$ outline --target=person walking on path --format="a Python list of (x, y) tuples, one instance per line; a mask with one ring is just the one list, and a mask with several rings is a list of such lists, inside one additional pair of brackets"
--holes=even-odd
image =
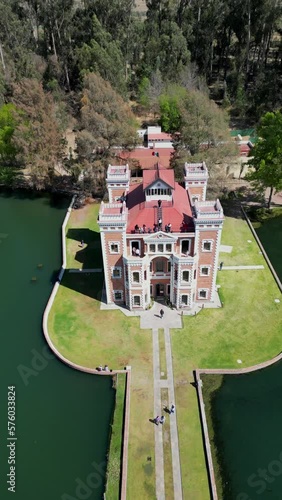
[(163, 318), (164, 314), (164, 313), (163, 309), (160, 310), (160, 314), (161, 320)]
[(170, 414), (175, 413), (175, 406), (176, 405), (172, 404), (170, 410)]
[(165, 422), (165, 416), (161, 416), (160, 421), (161, 424), (164, 424)]
[(157, 415), (155, 419), (155, 424), (158, 425), (159, 425), (160, 419), (159, 415), (158, 417)]

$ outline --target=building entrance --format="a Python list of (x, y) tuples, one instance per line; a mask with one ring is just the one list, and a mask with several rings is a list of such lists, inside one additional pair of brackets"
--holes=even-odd
[(164, 284), (157, 284), (156, 287), (156, 298), (163, 297), (164, 297), (164, 292), (165, 288)]

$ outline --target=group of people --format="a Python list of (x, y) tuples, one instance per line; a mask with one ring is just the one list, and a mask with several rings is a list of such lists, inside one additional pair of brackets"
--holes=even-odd
[[(165, 422), (165, 417), (163, 414), (160, 418), (160, 416), (156, 416), (156, 417), (153, 422), (157, 425), (166, 423)], [(166, 408), (166, 411), (170, 414), (176, 413), (175, 412), (175, 406), (173, 403), (170, 408)]]
[(139, 234), (143, 234), (148, 232), (149, 233), (153, 231), (149, 228), (148, 227), (148, 230), (145, 224), (142, 225), (144, 226), (138, 226), (140, 225), (136, 224), (134, 230), (134, 232)]
[(111, 372), (110, 371), (110, 370), (107, 364), (106, 366), (105, 364), (104, 368), (101, 364), (97, 369), (99, 371)]
[[(162, 230), (162, 220), (160, 217), (158, 220), (158, 223), (153, 225), (153, 229), (149, 227), (147, 229), (147, 227), (144, 223), (143, 226), (139, 226), (137, 223), (134, 228), (134, 233), (137, 234), (143, 234), (147, 233), (149, 234), (153, 232), (157, 232), (161, 230)], [(171, 223), (169, 223), (165, 225), (165, 230), (167, 233), (172, 232), (171, 226), (172, 227)]]

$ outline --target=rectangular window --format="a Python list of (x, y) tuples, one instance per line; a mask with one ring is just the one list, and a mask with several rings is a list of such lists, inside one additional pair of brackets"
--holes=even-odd
[(175, 281), (177, 281), (178, 275), (177, 269), (175, 269), (174, 277)]
[(203, 240), (203, 244), (202, 247), (203, 251), (208, 252), (210, 252), (212, 249), (212, 241), (207, 240)]
[(133, 295), (133, 300), (134, 306), (140, 306), (141, 302), (141, 298), (140, 295), (135, 295), (134, 297)]
[(167, 285), (167, 294), (169, 298), (170, 296), (170, 285)]
[(189, 282), (190, 274), (190, 272), (186, 270), (187, 271), (183, 271), (182, 274), (182, 281)]
[(207, 297), (207, 290), (199, 290), (199, 298), (204, 299), (208, 298)]
[(115, 278), (121, 278), (121, 268), (119, 267), (114, 268), (116, 267), (112, 268), (112, 277)]
[(182, 240), (181, 243), (181, 253), (185, 255), (188, 255), (190, 250), (190, 240)]
[(181, 298), (181, 305), (183, 306), (187, 306), (188, 304), (188, 295), (182, 295)]
[(149, 247), (149, 251), (151, 252), (155, 252), (155, 244), (150, 244)]
[(146, 281), (147, 277), (147, 272), (145, 269), (144, 274), (144, 281)]
[(140, 276), (139, 272), (133, 272), (132, 275), (134, 284), (135, 283), (139, 283), (140, 281)]
[(163, 249), (164, 245), (162, 244), (158, 244), (158, 252), (161, 253), (163, 252)]
[(110, 243), (110, 252), (113, 253), (119, 253), (119, 244), (115, 242), (111, 242), (113, 243)]
[(140, 242), (138, 241), (132, 241), (131, 244), (131, 255), (136, 256), (140, 256)]
[(114, 291), (114, 300), (117, 301), (121, 301), (123, 298), (123, 292), (118, 290)]
[(155, 268), (156, 272), (164, 272), (164, 261), (159, 259), (160, 260), (157, 260), (155, 264)]
[(153, 285), (150, 285), (150, 296), (154, 295), (153, 294)]
[(208, 266), (201, 266), (200, 271), (200, 275), (203, 276), (209, 276), (210, 272), (210, 267)]
[(172, 245), (170, 244), (166, 244), (166, 252), (170, 252), (168, 253), (172, 252)]
[(168, 261), (167, 266), (167, 272), (171, 272), (171, 263), (172, 262)]

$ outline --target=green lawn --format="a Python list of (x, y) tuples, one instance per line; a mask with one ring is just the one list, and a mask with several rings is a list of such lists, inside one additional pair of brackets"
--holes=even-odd
[[(86, 206), (83, 210), (73, 210), (68, 224), (66, 229), (67, 259), (68, 268), (82, 268), (86, 269), (93, 268), (102, 268), (102, 258), (100, 241), (99, 228), (97, 221), (100, 204), (91, 204)], [(81, 245), (82, 239), (84, 243), (83, 248)]]
[[(171, 331), (173, 354), (174, 374), (184, 498), (196, 500), (206, 500), (210, 499), (203, 448), (196, 391), (192, 385), (193, 379), (192, 371), (196, 368), (248, 366), (269, 359), (281, 351), (282, 318), (281, 305), (274, 303), (274, 299), (281, 295), (246, 223), (240, 219), (227, 218), (224, 225), (222, 244), (234, 246), (231, 254), (221, 253), (220, 258), (226, 265), (263, 264), (266, 269), (251, 271), (220, 271), (218, 277), (224, 307), (220, 309), (205, 309), (195, 317), (184, 317), (184, 329)], [(100, 311), (99, 307), (103, 278), (102, 274), (73, 274), (66, 272), (49, 317), (49, 331), (56, 346), (69, 359), (86, 366), (95, 367), (104, 362), (112, 368), (119, 368), (128, 364), (132, 366), (132, 378), (128, 473), (128, 498), (145, 499), (155, 499), (154, 426), (147, 421), (152, 417), (153, 405), (152, 340), (150, 331), (139, 330), (139, 318), (128, 318), (118, 311)], [(95, 219), (98, 208), (92, 206), (72, 213), (68, 227), (77, 231), (89, 226), (91, 236), (86, 245), (97, 241), (97, 228)], [(68, 267), (82, 267), (76, 255), (80, 239), (74, 231), (67, 240), (68, 250)], [(87, 262), (86, 267), (99, 267), (96, 262)], [(237, 365), (237, 359), (242, 359), (243, 365)]]
[[(229, 254), (229, 265), (237, 264), (239, 254), (235, 245), (237, 240), (239, 248), (244, 248), (244, 263), (264, 264), (266, 269), (251, 271), (223, 271), (218, 273), (218, 282), (221, 286), (221, 293), (224, 303), (224, 308), (211, 310), (205, 309), (195, 317), (184, 317), (185, 329), (172, 331), (173, 359), (180, 446), (183, 486), (186, 497), (196, 500), (209, 500), (209, 494), (202, 440), (196, 391), (192, 385), (193, 379), (192, 371), (196, 368), (235, 368), (253, 365), (273, 357), (281, 351), (282, 319), (281, 308), (282, 304), (276, 304), (273, 299), (282, 297), (266, 264), (262, 259), (257, 246), (245, 221), (238, 219), (227, 219), (224, 227), (223, 236), (224, 245), (233, 245), (234, 261), (232, 261), (233, 253)], [(253, 241), (249, 246), (243, 243), (249, 239)], [(238, 365), (237, 359), (242, 359), (242, 365)], [(256, 261), (251, 260), (256, 256)]]
[(114, 415), (114, 420), (113, 420), (109, 454), (107, 468), (107, 475), (106, 496), (107, 500), (118, 500), (120, 491), (121, 466), (123, 439), (124, 409), (126, 384), (126, 374), (117, 374), (115, 378), (116, 397)]
[(220, 253), (220, 261), (223, 261), (225, 265), (258, 265), (265, 264), (264, 257), (260, 254), (260, 250), (256, 243), (255, 239), (250, 231), (247, 223), (241, 219), (226, 217), (224, 222), (224, 226), (221, 243), (223, 245), (228, 245), (233, 247), (231, 254), (229, 253)]

